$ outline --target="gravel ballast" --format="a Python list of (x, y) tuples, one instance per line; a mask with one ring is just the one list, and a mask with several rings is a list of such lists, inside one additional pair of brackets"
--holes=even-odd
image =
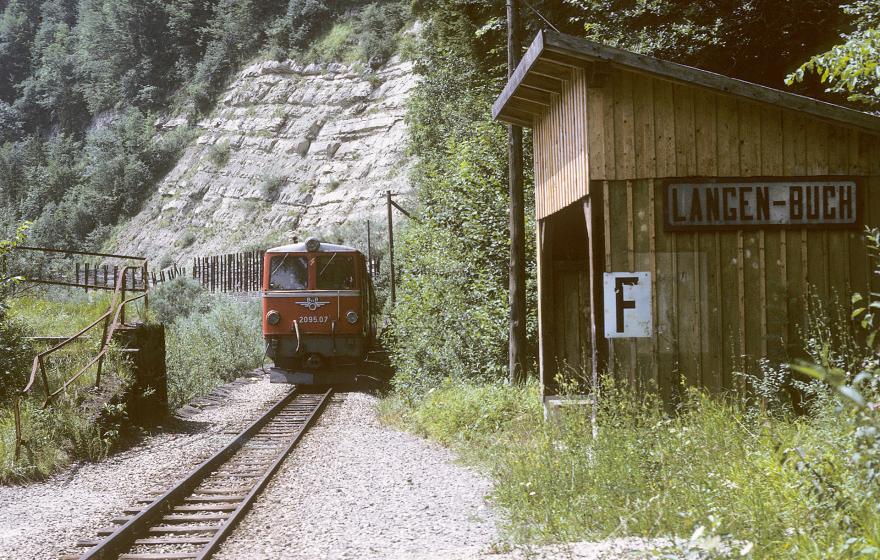
[(161, 432), (143, 439), (137, 445), (97, 463), (79, 463), (45, 481), (22, 486), (0, 486), (0, 558), (14, 560), (57, 558), (60, 554), (83, 551), (72, 546), (79, 539), (94, 538), (96, 529), (110, 525), (110, 521), (138, 499), (169, 486), (227, 443), (231, 438), (290, 388), (282, 385), (273, 385), (263, 378), (258, 380), (240, 381), (225, 388), (222, 406), (208, 408), (183, 420), (174, 420)]
[[(219, 560), (305, 559), (512, 560), (566, 558), (584, 560), (647, 558), (658, 542), (624, 539), (510, 550), (498, 528), (499, 519), (485, 498), (492, 490), (491, 480), (457, 463), (454, 452), (413, 435), (384, 426), (377, 420), (377, 398), (363, 393), (338, 393), (263, 491), (253, 507), (215, 556)], [(203, 410), (103, 462), (78, 464), (44, 482), (18, 487), (0, 487), (0, 559), (47, 559), (84, 550), (73, 546), (78, 539), (92, 538), (138, 499), (168, 487), (217, 450), (291, 387), (271, 384), (264, 378), (236, 384), (226, 390), (219, 406)]]
[(453, 452), (430, 441), (381, 425), (376, 413), (377, 398), (359, 393), (339, 393), (288, 458), (235, 531), (220, 548), (215, 560), (320, 560), (370, 559), (407, 560), (496, 560), (555, 559), (600, 560), (650, 558), (652, 549), (666, 542), (637, 539), (611, 539), (603, 542), (531, 547), (508, 547), (498, 528), (500, 520), (485, 498), (493, 488), (489, 479), (459, 464)]
[(474, 557), (488, 550), (499, 540), (495, 515), (484, 498), (492, 488), (489, 480), (455, 463), (455, 455), (448, 450), (414, 436), (381, 425), (376, 414), (377, 398), (360, 393), (335, 394), (333, 400), (269, 484), (248, 515), (218, 552), (217, 560), (256, 559), (386, 558), (441, 557), (455, 558)]

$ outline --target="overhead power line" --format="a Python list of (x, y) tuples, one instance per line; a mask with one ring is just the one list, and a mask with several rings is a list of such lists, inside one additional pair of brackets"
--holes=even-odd
[(547, 25), (559, 34), (560, 32), (553, 24), (528, 2), (525, 0), (521, 0), (525, 6), (529, 9), (540, 19)]

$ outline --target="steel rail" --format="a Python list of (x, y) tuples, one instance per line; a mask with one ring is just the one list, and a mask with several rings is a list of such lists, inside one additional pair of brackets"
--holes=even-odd
[[(138, 538), (149, 534), (151, 528), (162, 522), (163, 515), (174, 512), (174, 504), (187, 503), (184, 499), (198, 493), (199, 486), (210, 478), (250, 442), (290, 407), (295, 407), (298, 402), (297, 398), (306, 395), (294, 387), (274, 405), (235, 437), (232, 441), (185, 476), (101, 541), (79, 556), (79, 560), (105, 560), (119, 557), (137, 543)], [(317, 396), (319, 400), (311, 406), (307, 416), (301, 423), (297, 422), (296, 430), (280, 447), (272, 462), (259, 477), (244, 497), (240, 499), (229, 498), (221, 501), (237, 505), (219, 527), (210, 526), (198, 532), (214, 534), (209, 538), (197, 539), (202, 546), (197, 552), (182, 553), (177, 557), (203, 560), (210, 557), (251, 507), (252, 503), (319, 415), (330, 399), (332, 388)], [(172, 537), (164, 543), (155, 538), (151, 544), (177, 544)], [(132, 558), (153, 557), (148, 554), (123, 556)], [(186, 533), (188, 528), (180, 526), (180, 533)], [(172, 534), (176, 531), (168, 530)]]

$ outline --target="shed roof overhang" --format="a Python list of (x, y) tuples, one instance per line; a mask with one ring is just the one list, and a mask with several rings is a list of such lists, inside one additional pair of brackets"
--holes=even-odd
[(586, 69), (588, 79), (594, 83), (608, 73), (607, 67), (618, 67), (676, 82), (710, 89), (722, 93), (774, 105), (851, 126), (874, 133), (880, 133), (880, 117), (807, 97), (778, 90), (707, 71), (607, 46), (581, 38), (549, 31), (540, 31), (524, 55), (502, 92), (493, 105), (493, 119), (531, 128), (535, 116), (540, 115), (551, 103), (551, 94), (561, 94), (563, 82), (571, 79), (573, 68)]

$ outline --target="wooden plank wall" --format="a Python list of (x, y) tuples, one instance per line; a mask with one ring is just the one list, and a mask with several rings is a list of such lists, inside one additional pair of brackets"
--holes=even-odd
[(584, 197), (589, 192), (588, 161), (586, 146), (587, 116), (587, 89), (583, 70), (577, 69), (573, 72), (574, 80), (563, 83), (562, 95), (553, 94), (553, 102), (542, 118), (538, 119), (534, 128), (534, 161), (536, 185), (540, 185), (540, 195), (536, 194), (536, 214), (539, 219), (551, 214)]
[[(654, 284), (654, 329), (657, 336), (652, 339), (617, 339), (609, 342), (609, 361), (618, 375), (648, 387), (658, 388), (664, 396), (671, 397), (679, 379), (714, 389), (737, 388), (732, 371), (755, 371), (756, 360), (764, 355), (777, 363), (802, 354), (801, 329), (804, 325), (808, 294), (814, 294), (827, 303), (837, 298), (845, 306), (852, 291), (866, 291), (873, 280), (873, 290), (879, 289), (877, 278), (872, 278), (868, 256), (859, 230), (795, 230), (668, 233), (663, 230), (663, 181), (645, 179), (633, 181), (600, 181), (591, 188), (602, 189), (607, 202), (604, 210), (606, 271), (651, 271)], [(880, 177), (865, 178), (864, 212), (867, 223), (880, 224)]]
[[(831, 174), (880, 175), (880, 138), (858, 130), (823, 121), (798, 112), (731, 96), (692, 86), (676, 84), (646, 75), (615, 69), (601, 88), (570, 87), (574, 91), (587, 91), (589, 166), (589, 180), (618, 180), (696, 176), (752, 176), (763, 175), (786, 176)], [(544, 128), (551, 124), (543, 116), (535, 125)], [(554, 105), (548, 114), (558, 110)]]
[(555, 362), (550, 365), (550, 371), (562, 375), (563, 379), (568, 380), (575, 378), (585, 382), (589, 380), (591, 375), (590, 314), (590, 288), (586, 261), (557, 261), (552, 263), (553, 268), (552, 287), (555, 296), (552, 300), (553, 309), (552, 313), (553, 321), (552, 354)]
[(551, 105), (534, 123), (534, 145), (537, 217), (541, 219), (588, 195), (591, 181), (697, 176), (748, 176), (765, 175), (788, 176), (829, 174), (880, 175), (880, 137), (825, 121), (794, 111), (619, 69), (614, 69), (601, 86), (589, 87), (583, 70), (575, 70), (571, 82), (564, 82), (561, 96), (553, 93)]
[[(609, 342), (609, 358), (620, 374), (637, 383), (657, 388), (670, 398), (681, 380), (717, 389), (734, 388), (741, 382), (731, 372), (755, 369), (755, 360), (763, 355), (779, 362), (800, 353), (800, 331), (805, 319), (807, 293), (829, 302), (836, 293), (845, 299), (852, 290), (865, 290), (873, 280), (860, 231), (808, 230), (803, 229), (686, 233), (663, 232), (663, 177), (722, 177), (849, 175), (862, 177), (864, 224), (880, 226), (880, 137), (788, 110), (614, 68), (602, 87), (588, 87), (581, 72), (535, 123), (536, 206), (539, 219), (548, 217), (599, 188), (601, 193), (606, 271), (646, 270), (653, 272), (655, 338)], [(585, 141), (579, 128), (585, 125), (589, 156), (577, 155)], [(569, 291), (556, 280), (553, 290)], [(581, 347), (588, 350), (588, 338), (582, 338)]]

